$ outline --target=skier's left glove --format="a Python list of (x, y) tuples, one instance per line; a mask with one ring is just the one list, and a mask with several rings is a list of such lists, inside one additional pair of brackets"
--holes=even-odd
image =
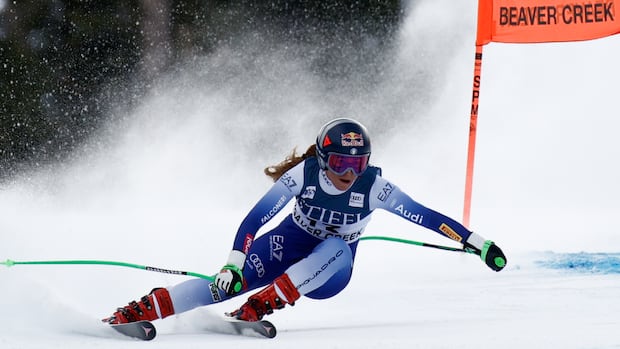
[(490, 268), (497, 272), (501, 270), (506, 266), (507, 260), (502, 250), (492, 241), (486, 240), (482, 249), (480, 257)]
[(465, 249), (479, 255), (482, 261), (486, 263), (488, 267), (497, 272), (503, 269), (507, 263), (507, 259), (502, 250), (491, 240), (485, 240), (480, 236), (473, 232), (465, 243)]
[(236, 250), (232, 250), (229, 256), (227, 263), (215, 277), (214, 282), (218, 288), (226, 292), (227, 295), (231, 296), (241, 292), (243, 285), (243, 272), (242, 272), (246, 257), (245, 253)]

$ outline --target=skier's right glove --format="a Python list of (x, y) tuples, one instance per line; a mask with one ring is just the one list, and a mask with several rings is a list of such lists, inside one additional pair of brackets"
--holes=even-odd
[(230, 296), (241, 292), (243, 285), (243, 275), (242, 271), (246, 256), (242, 251), (232, 250), (229, 256), (227, 264), (225, 265), (215, 277), (214, 281), (217, 287), (225, 292)]

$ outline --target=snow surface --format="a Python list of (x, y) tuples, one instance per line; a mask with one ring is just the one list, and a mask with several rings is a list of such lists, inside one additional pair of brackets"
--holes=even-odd
[[(620, 348), (619, 254), (620, 238), (614, 223), (620, 211), (620, 139), (616, 136), (619, 126), (620, 36), (587, 42), (532, 45), (489, 44), (484, 50), (476, 164), (471, 226), (478, 233), (497, 242), (508, 255), (508, 268), (496, 274), (474, 256), (382, 241), (361, 241), (351, 285), (337, 296), (325, 301), (304, 300), (269, 317), (280, 330), (275, 340), (238, 337), (216, 333), (219, 315), (244, 301), (237, 299), (156, 322), (159, 337), (147, 343), (120, 338), (98, 321), (116, 308), (158, 286), (174, 285), (187, 277), (109, 266), (16, 266), (0, 269), (0, 349), (66, 348), (201, 348), (221, 346), (251, 348)], [(112, 125), (82, 158), (57, 168), (29, 174), (0, 190), (0, 260), (39, 260), (86, 259), (119, 261), (213, 274), (227, 256), (237, 224), (270, 184), (260, 173), (264, 165), (279, 161), (294, 145), (303, 148), (313, 141), (315, 131), (344, 98), (353, 102), (341, 109), (363, 121), (383, 116), (391, 127), (375, 134), (374, 163), (384, 167), (384, 174), (419, 201), (460, 220), (461, 216), (473, 64), (476, 7), (448, 0), (423, 0), (410, 7), (388, 80), (377, 84), (372, 92), (325, 92), (320, 82), (294, 62), (276, 55), (261, 58), (265, 65), (238, 78), (209, 83), (198, 79), (205, 70), (214, 70), (239, 58), (228, 51), (187, 68), (187, 74), (163, 82), (124, 125)], [(378, 211), (365, 234), (392, 236), (443, 244), (451, 242), (388, 214)], [(434, 99), (419, 101), (409, 86), (438, 85)]]

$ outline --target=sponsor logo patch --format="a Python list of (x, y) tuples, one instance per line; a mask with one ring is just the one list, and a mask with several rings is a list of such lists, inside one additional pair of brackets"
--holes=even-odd
[(361, 134), (354, 132), (347, 132), (349, 133), (341, 134), (341, 142), (342, 146), (348, 146), (352, 147), (361, 146), (359, 147), (364, 146), (364, 140), (362, 134)]
[(280, 181), (290, 190), (297, 185), (295, 181), (290, 174), (286, 173), (281, 176)]
[(399, 213), (402, 216), (418, 224), (422, 224), (423, 218), (422, 214), (410, 212), (406, 209), (405, 208), (403, 204), (401, 204), (395, 208), (395, 211)]
[(307, 186), (301, 196), (301, 198), (308, 199), (313, 199), (316, 193), (316, 186)]
[(439, 228), (439, 230), (445, 234), (445, 235), (454, 240), (460, 242), (462, 241), (462, 237), (458, 234), (450, 227), (444, 223), (442, 223)]
[(276, 259), (277, 260), (281, 262), (282, 261), (283, 253), (284, 245), (283, 247), (284, 240), (284, 236), (280, 235), (273, 235), (270, 239), (270, 260)]
[(265, 269), (263, 264), (260, 258), (257, 254), (251, 254), (249, 257), (249, 261), (251, 262), (255, 269), (258, 277), (261, 278), (265, 275)]
[(218, 302), (222, 300), (221, 299), (218, 288), (215, 284), (216, 283), (211, 283), (209, 286), (211, 295), (214, 302)]
[(382, 188), (377, 197), (380, 201), (385, 202), (389, 197), (394, 189), (394, 186), (390, 183), (386, 183), (384, 187)]
[(269, 212), (261, 218), (261, 223), (264, 224), (268, 221), (279, 212), (279, 211), (286, 203), (286, 196), (282, 195), (275, 204)]
[(244, 242), (243, 252), (247, 255), (250, 249), (253, 242), (253, 237), (250, 233), (246, 234)]
[(353, 207), (357, 207), (362, 208), (364, 205), (364, 200), (365, 196), (364, 194), (352, 192), (350, 196), (349, 202), (349, 206)]

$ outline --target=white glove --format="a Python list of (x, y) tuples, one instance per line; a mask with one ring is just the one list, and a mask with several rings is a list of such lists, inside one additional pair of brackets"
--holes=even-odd
[(242, 291), (243, 285), (243, 266), (245, 262), (246, 256), (243, 252), (235, 250), (231, 250), (227, 263), (215, 277), (214, 282), (218, 288), (226, 292), (227, 295), (234, 295)]

